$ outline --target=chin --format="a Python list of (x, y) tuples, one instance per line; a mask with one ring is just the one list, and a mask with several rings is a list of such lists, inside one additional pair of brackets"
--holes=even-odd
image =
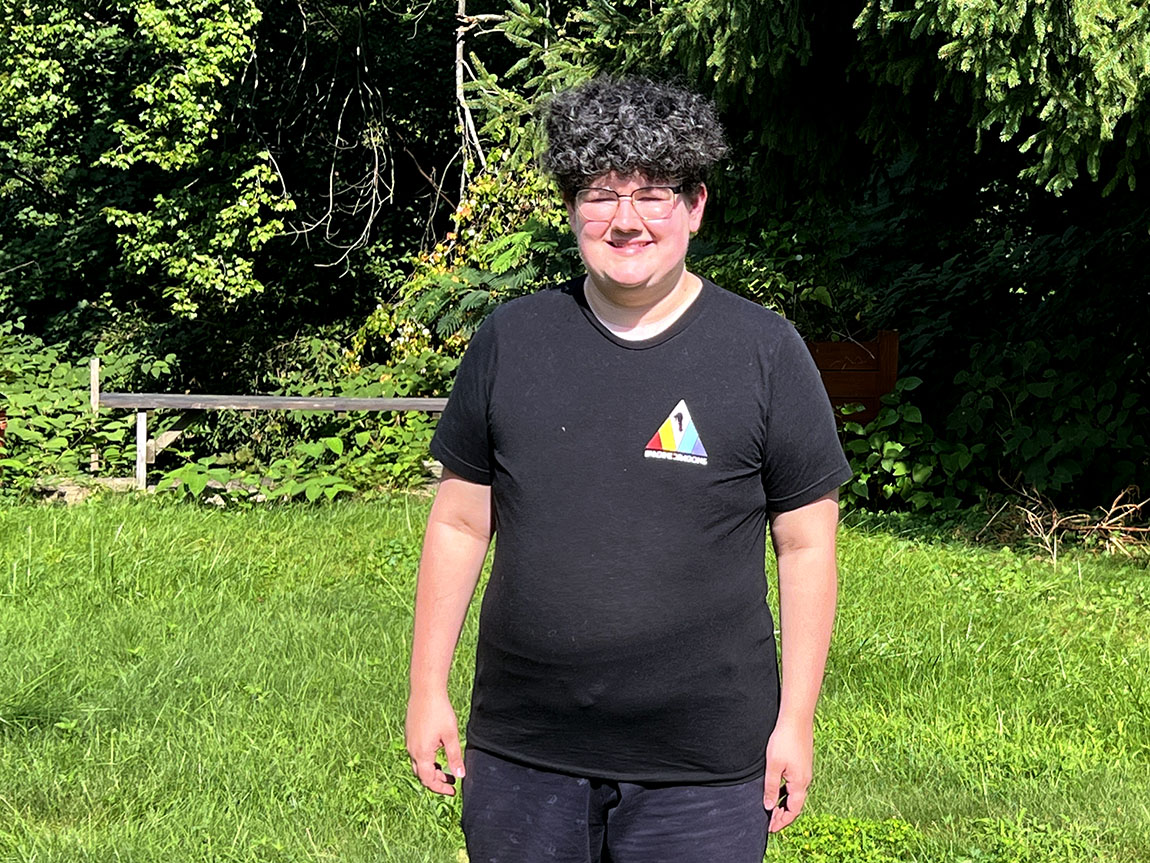
[(620, 288), (639, 288), (646, 287), (658, 281), (660, 277), (656, 274), (646, 273), (641, 274), (625, 273), (604, 273), (603, 283), (614, 285)]

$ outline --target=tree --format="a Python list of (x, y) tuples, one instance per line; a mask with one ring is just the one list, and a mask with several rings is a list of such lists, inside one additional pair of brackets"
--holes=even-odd
[[(76, 279), (111, 281), (108, 242), (116, 242), (124, 257), (119, 273), (142, 277), (176, 314), (194, 315), (202, 301), (231, 301), (264, 287), (253, 272), (252, 255), (281, 230), (291, 203), (277, 183), (267, 152), (250, 145), (221, 153), (220, 139), (228, 126), (222, 95), (249, 63), (259, 12), (252, 3), (226, 6), (203, 1), (189, 4), (139, 3), (130, 8), (46, 4), (0, 10), (11, 37), (1, 59), (0, 126), (12, 179), (0, 191), (9, 206), (4, 253), (8, 274), (18, 273), (22, 307), (95, 299), (90, 291), (73, 291)], [(101, 296), (112, 299), (119, 289), (105, 285)]]
[[(394, 273), (442, 213), (453, 125), (451, 12), (440, 5), (412, 14), (379, 4), (352, 5), (315, 0), (289, 6), (262, 2), (108, 0), (98, 3), (0, 4), (0, 21), (10, 35), (0, 50), (0, 308), (7, 317), (26, 317), (31, 328), (84, 351), (99, 340), (151, 344), (178, 352), (185, 377), (205, 382), (227, 372), (226, 364), (250, 365), (273, 340), (291, 338), (299, 328), (352, 319), (377, 303), (379, 273)], [(213, 355), (202, 348), (212, 340), (230, 347)]]

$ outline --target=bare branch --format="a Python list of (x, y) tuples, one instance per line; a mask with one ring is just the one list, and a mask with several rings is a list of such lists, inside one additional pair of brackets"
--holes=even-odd
[(466, 0), (458, 0), (457, 9), (457, 19), (462, 22), (456, 31), (455, 75), (457, 110), (462, 141), (461, 147), (464, 158), (460, 180), (460, 200), (464, 197), (467, 185), (469, 156), (474, 156), (482, 170), (486, 170), (486, 160), (470, 108), (466, 100), (464, 89), (465, 57), (465, 37), (469, 30), (478, 24), (481, 16), (468, 17), (466, 11)]

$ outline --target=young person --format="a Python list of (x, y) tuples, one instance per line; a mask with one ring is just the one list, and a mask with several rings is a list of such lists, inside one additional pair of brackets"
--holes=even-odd
[[(829, 642), (836, 594), (837, 487), (849, 477), (828, 401), (811, 357), (790, 323), (685, 269), (689, 236), (699, 229), (707, 203), (706, 172), (727, 150), (712, 104), (695, 93), (649, 80), (601, 78), (553, 97), (546, 109), (547, 149), (544, 161), (565, 201), (587, 274), (559, 287), (508, 303), (491, 315), (472, 340), (431, 446), (445, 471), (429, 520), (417, 589), (406, 741), (414, 772), (428, 789), (448, 795), (462, 778), (464, 830), (472, 862), (529, 863), (544, 860), (629, 863), (760, 863), (768, 835), (799, 815), (812, 776), (814, 712)], [(446, 686), (451, 660), (491, 537), (497, 530), (495, 561), (483, 602), (466, 758)], [(764, 568), (767, 523), (777, 556), (781, 614), (781, 688)]]

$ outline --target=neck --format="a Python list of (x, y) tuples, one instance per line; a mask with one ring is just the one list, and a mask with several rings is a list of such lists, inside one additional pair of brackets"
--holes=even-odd
[(620, 336), (640, 339), (654, 336), (674, 323), (691, 304), (701, 291), (702, 283), (698, 277), (684, 269), (671, 289), (652, 294), (646, 291), (646, 296), (629, 292), (605, 291), (588, 276), (584, 282), (584, 292), (589, 306), (604, 325)]

